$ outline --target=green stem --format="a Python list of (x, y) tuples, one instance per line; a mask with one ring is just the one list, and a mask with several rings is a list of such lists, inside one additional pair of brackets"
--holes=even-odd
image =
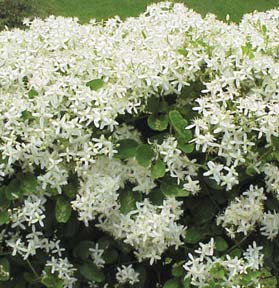
[(26, 261), (29, 267), (33, 273), (36, 277), (38, 280), (40, 277), (39, 275), (34, 268), (28, 258)]
[(244, 242), (246, 241), (249, 236), (250, 236), (252, 232), (251, 232), (249, 233), (245, 236), (245, 237), (235, 244), (230, 248), (226, 251), (226, 254), (228, 254), (233, 250), (238, 247)]

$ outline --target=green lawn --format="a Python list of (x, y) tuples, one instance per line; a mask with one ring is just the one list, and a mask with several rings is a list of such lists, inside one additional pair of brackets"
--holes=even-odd
[[(124, 18), (128, 16), (135, 16), (142, 12), (148, 4), (159, 1), (145, 0), (38, 0), (40, 4), (44, 9), (46, 14), (52, 14), (66, 16), (76, 16), (80, 18), (81, 22), (85, 22), (92, 18), (96, 18), (99, 20), (108, 18), (113, 16), (118, 15)], [(200, 13), (205, 14), (211, 12), (217, 15), (220, 19), (224, 19), (228, 13), (230, 16), (231, 20), (238, 22), (243, 14), (255, 10), (262, 11), (277, 7), (279, 7), (279, 0), (200, 0), (202, 1), (194, 0), (183, 0), (175, 2), (182, 2)]]

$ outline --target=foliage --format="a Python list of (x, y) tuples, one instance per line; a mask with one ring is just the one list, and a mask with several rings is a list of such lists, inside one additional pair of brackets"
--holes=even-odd
[(52, 16), (44, 20), (25, 21), (28, 30), (1, 31), (0, 36), (0, 111), (0, 281), (7, 287), (53, 288), (92, 287), (162, 287), (167, 288), (208, 287), (276, 287), (279, 277), (279, 239), (279, 169), (278, 164), (279, 142), (278, 95), (279, 91), (278, 46), (278, 10), (245, 15), (239, 25), (218, 21), (212, 14), (204, 18), (181, 5), (167, 2), (149, 6), (143, 15), (122, 21), (117, 17), (106, 22), (81, 25), (75, 19)]
[(1, 0), (0, 3), (0, 30), (3, 30), (6, 26), (10, 28), (15, 27), (24, 27), (23, 24), (23, 19), (27, 17), (34, 16), (37, 14), (37, 6), (36, 1), (32, 0)]

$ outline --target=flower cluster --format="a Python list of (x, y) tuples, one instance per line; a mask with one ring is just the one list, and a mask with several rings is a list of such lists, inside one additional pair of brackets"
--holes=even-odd
[(117, 271), (116, 277), (117, 281), (121, 284), (130, 283), (128, 284), (132, 285), (135, 283), (139, 282), (139, 273), (134, 270), (131, 265), (127, 266), (123, 265), (121, 267), (117, 267)]
[(245, 191), (241, 197), (234, 200), (226, 209), (223, 215), (218, 216), (217, 220), (217, 224), (223, 226), (230, 237), (234, 238), (236, 233), (242, 233), (246, 235), (255, 228), (256, 224), (262, 219), (263, 215), (263, 202), (266, 198), (263, 192), (263, 188), (261, 188), (250, 186), (249, 190)]
[[(245, 278), (249, 273), (251, 271), (260, 270), (263, 265), (263, 254), (261, 253), (262, 247), (257, 246), (255, 242), (247, 248), (247, 250), (243, 253), (243, 257), (231, 257), (227, 254), (225, 259), (214, 256), (214, 239), (212, 238), (208, 244), (199, 243), (200, 247), (194, 252), (198, 255), (196, 257), (189, 253), (189, 259), (183, 266), (187, 272), (186, 277), (191, 279), (191, 284), (197, 287), (212, 287), (213, 283), (218, 283), (222, 287), (231, 287), (235, 288), (240, 287), (245, 287)], [(250, 287), (255, 287), (259, 288), (266, 287), (257, 282), (260, 280), (255, 277), (249, 284)]]
[(152, 205), (147, 199), (143, 202), (136, 202), (136, 210), (132, 210), (127, 214), (122, 214), (117, 211), (110, 217), (104, 220), (98, 225), (101, 229), (110, 233), (117, 239), (123, 239), (125, 243), (129, 244), (136, 249), (135, 254), (140, 261), (146, 258), (150, 259), (150, 265), (161, 258), (162, 253), (169, 247), (174, 245), (177, 249), (182, 243), (181, 241), (183, 237), (185, 228), (181, 225), (176, 223), (183, 212), (180, 207), (181, 203), (173, 198), (164, 201), (162, 206)]

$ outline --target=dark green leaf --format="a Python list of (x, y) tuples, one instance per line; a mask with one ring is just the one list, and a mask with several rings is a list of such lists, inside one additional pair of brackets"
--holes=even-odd
[(29, 283), (31, 284), (35, 284), (37, 281), (37, 280), (34, 276), (34, 274), (29, 272), (25, 272), (23, 275), (25, 280)]
[(97, 268), (97, 267), (93, 262), (89, 261), (81, 265), (79, 270), (80, 272), (87, 280), (92, 281), (99, 283), (101, 283), (105, 281), (105, 276), (103, 272)]
[(41, 283), (46, 286), (44, 287), (51, 288), (63, 288), (64, 286), (63, 280), (59, 279), (57, 276), (50, 274), (45, 274), (42, 278)]
[(187, 154), (192, 153), (194, 150), (194, 144), (190, 144), (186, 143), (189, 142), (179, 138), (178, 141), (178, 148), (182, 151)]
[(187, 278), (186, 277), (183, 281), (183, 288), (190, 288), (191, 286), (191, 280)]
[(90, 248), (94, 248), (94, 242), (85, 240), (78, 243), (73, 250), (73, 255), (74, 257), (78, 257), (82, 259), (82, 260), (86, 260), (89, 256), (90, 254), (89, 250)]
[(132, 157), (133, 157), (136, 155), (136, 151), (138, 146), (138, 144), (135, 140), (131, 139), (122, 139), (124, 140), (120, 140), (116, 143), (120, 146), (117, 147), (118, 153), (114, 156), (117, 158), (122, 159), (126, 159)]
[(165, 195), (163, 193), (160, 189), (156, 189), (152, 190), (149, 194), (149, 198), (152, 203), (152, 204), (157, 205), (162, 205), (163, 203), (164, 198), (165, 200)]
[(20, 177), (21, 184), (21, 188), (20, 186), (21, 192), (22, 194), (26, 195), (30, 195), (35, 193), (38, 185), (37, 179), (34, 175), (30, 174), (24, 174), (26, 175), (22, 175), (21, 179)]
[(182, 264), (176, 263), (172, 266), (172, 275), (175, 277), (180, 277), (184, 275), (185, 273), (185, 271), (183, 267), (182, 268)]
[(151, 97), (147, 100), (146, 110), (145, 108), (145, 110), (149, 112), (155, 113), (159, 111), (159, 108), (160, 102), (159, 98)]
[(148, 125), (152, 130), (159, 131), (163, 131), (167, 129), (168, 125), (168, 115), (166, 114), (161, 114), (159, 115), (157, 114), (153, 114), (149, 116), (147, 120)]
[(271, 142), (272, 146), (276, 149), (275, 150), (279, 152), (279, 137), (273, 136), (272, 134), (271, 138)]
[(247, 167), (245, 172), (246, 172), (247, 175), (252, 176), (256, 174), (257, 174), (257, 170), (252, 166), (251, 165)]
[(183, 140), (188, 141), (192, 138), (191, 131), (185, 129), (187, 125), (187, 120), (183, 118), (183, 117), (178, 111), (174, 110), (169, 112), (169, 119), (172, 126), (180, 138), (185, 139)]
[(103, 255), (103, 258), (106, 264), (112, 264), (117, 262), (118, 258), (118, 253), (116, 249), (110, 248), (106, 250), (105, 251)]
[(224, 268), (220, 263), (216, 263), (215, 265), (214, 263), (209, 272), (211, 276), (215, 278), (216, 279), (224, 279), (225, 273), (226, 273)]
[(197, 243), (204, 238), (204, 236), (202, 232), (198, 230), (196, 229), (198, 228), (190, 228), (186, 230), (185, 237), (184, 239), (186, 243), (192, 244), (196, 244)]
[(163, 132), (161, 133), (155, 134), (155, 135), (149, 138), (150, 142), (154, 143), (155, 142), (159, 144), (162, 144), (164, 140), (168, 137), (169, 134), (165, 132)]
[(125, 190), (121, 191), (119, 196), (120, 204), (120, 209), (121, 213), (126, 214), (132, 210), (134, 210), (136, 207), (136, 201), (140, 200), (138, 199), (139, 195), (137, 192), (130, 190)]
[(6, 224), (10, 221), (9, 212), (7, 211), (3, 211), (1, 212), (0, 213), (0, 225)]
[(190, 193), (182, 188), (176, 184), (171, 183), (163, 182), (160, 187), (161, 190), (164, 195), (168, 197), (186, 197), (190, 195)]
[(63, 194), (67, 196), (69, 199), (73, 199), (75, 198), (77, 193), (78, 193), (79, 185), (79, 181), (77, 176), (73, 174), (69, 176), (68, 184), (64, 186), (63, 187)]
[(223, 238), (218, 236), (218, 238), (217, 236), (214, 240), (215, 245), (215, 249), (220, 252), (223, 252), (227, 250), (228, 248), (228, 244)]
[(8, 199), (7, 198), (5, 193), (6, 187), (4, 186), (3, 185), (0, 189), (0, 212), (2, 208), (2, 210), (4, 210), (8, 209), (10, 205), (11, 201)]
[(229, 252), (230, 257), (235, 258), (236, 257), (240, 258), (242, 254), (242, 250), (238, 248), (233, 249), (230, 253)]
[(150, 164), (154, 156), (154, 152), (151, 146), (147, 144), (141, 144), (143, 145), (139, 145), (136, 150), (136, 159), (139, 164), (144, 167), (148, 167)]
[(164, 288), (179, 288), (181, 287), (180, 280), (177, 278), (173, 278), (171, 279), (166, 282), (165, 283), (163, 287)]
[(65, 198), (61, 196), (57, 198), (56, 203), (55, 210), (55, 214), (57, 222), (62, 223), (66, 223), (69, 219), (71, 215), (71, 205), (69, 201), (70, 200), (65, 199)]
[(10, 264), (8, 259), (6, 258), (0, 258), (0, 281), (8, 281), (10, 277)]
[(151, 168), (151, 177), (155, 179), (159, 178), (164, 176), (166, 171), (166, 167), (164, 162), (162, 160), (158, 159)]
[(19, 199), (21, 195), (21, 184), (19, 180), (17, 179), (13, 179), (8, 185), (5, 190), (5, 194), (8, 200), (12, 200)]

